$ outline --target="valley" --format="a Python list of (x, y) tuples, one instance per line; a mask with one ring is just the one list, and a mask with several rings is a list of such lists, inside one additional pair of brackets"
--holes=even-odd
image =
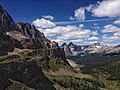
[[(97, 15), (91, 14), (89, 19), (85, 20), (86, 16), (85, 15), (86, 11), (90, 13), (90, 12), (94, 13), (97, 6), (109, 1), (111, 3), (115, 2), (113, 0), (109, 0), (97, 1), (97, 5), (84, 6), (74, 11), (75, 15), (71, 16), (62, 14), (59, 12), (66, 10), (69, 11), (67, 7), (67, 9), (58, 10), (63, 7), (56, 5), (51, 5), (50, 8), (44, 8), (52, 4), (54, 0), (47, 3), (43, 1), (37, 1), (30, 4), (31, 0), (26, 2), (21, 0), (23, 4), (19, 3), (15, 5), (16, 8), (12, 9), (14, 5), (10, 4), (10, 6), (4, 5), (0, 5), (0, 90), (120, 90), (120, 44), (118, 43), (120, 40), (120, 27), (115, 24), (120, 24), (120, 21), (114, 21), (119, 18), (113, 18), (113, 15), (108, 18), (104, 18), (98, 19), (103, 16), (99, 16), (98, 18), (92, 18), (93, 20), (90, 18)], [(48, 14), (52, 12), (58, 16), (60, 17), (54, 20), (54, 17), (50, 15), (43, 15), (37, 14), (39, 10), (40, 13)], [(69, 2), (60, 4), (66, 7)], [(101, 24), (105, 23), (99, 27), (99, 22), (103, 22)], [(111, 19), (112, 24), (107, 25)], [(18, 11), (21, 9), (22, 11), (19, 15)], [(86, 5), (88, 2), (81, 1)], [(74, 4), (72, 1), (69, 8)], [(40, 15), (41, 19), (35, 18)], [(64, 19), (60, 18), (61, 15), (64, 16)], [(69, 21), (63, 21), (68, 19), (69, 16), (70, 20)], [(10, 15), (7, 11), (12, 11)], [(117, 0), (119, 5), (120, 7), (120, 1)], [(58, 1), (54, 3), (62, 3)], [(10, 16), (12, 15), (17, 15), (14, 17)], [(109, 4), (110, 7), (114, 5)], [(54, 10), (51, 9), (55, 6)], [(74, 5), (77, 7), (77, 3)], [(38, 11), (35, 14), (34, 11)], [(60, 22), (59, 20), (64, 20)], [(65, 11), (65, 13), (70, 14), (68, 13)], [(111, 43), (106, 42), (110, 41)], [(108, 10), (109, 12), (112, 10)], [(24, 14), (26, 14), (24, 18)], [(96, 10), (99, 11), (103, 10)]]
[(120, 60), (119, 55), (114, 57), (112, 56), (103, 56), (95, 55), (97, 56), (92, 56), (78, 57), (80, 58), (76, 57), (75, 59), (75, 56), (71, 58), (78, 64), (78, 67), (80, 63), (80, 65), (83, 64), (84, 66), (80, 68), (81, 73), (90, 75), (98, 80), (99, 80), (104, 83), (105, 87), (106, 88), (101, 90), (119, 90), (120, 88), (120, 80), (119, 75), (120, 77), (119, 73), (120, 67), (119, 68), (120, 64)]

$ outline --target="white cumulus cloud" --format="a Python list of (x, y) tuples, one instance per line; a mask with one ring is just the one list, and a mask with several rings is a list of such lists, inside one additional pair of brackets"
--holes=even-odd
[(31, 23), (34, 25), (34, 26), (42, 28), (52, 28), (56, 26), (57, 25), (49, 20), (47, 20), (43, 18), (41, 19), (37, 19)]
[(74, 12), (74, 14), (75, 12), (74, 17), (70, 16), (70, 20), (77, 20), (81, 21), (85, 20), (86, 16), (87, 15), (85, 15), (87, 11), (91, 13), (93, 15), (91, 16), (102, 17), (119, 17), (120, 15), (120, 0), (104, 0), (102, 1), (100, 3), (100, 1), (93, 5), (94, 4), (91, 4), (88, 6), (81, 7), (75, 10)]
[[(69, 25), (65, 26), (57, 26), (53, 28), (49, 28), (42, 30), (43, 33), (44, 31), (45, 36), (47, 36), (49, 38), (53, 38), (53, 40), (61, 44), (64, 42), (71, 42), (75, 43), (84, 44), (84, 42), (90, 38), (92, 37), (90, 36), (96, 37), (94, 36), (98, 35), (97, 31), (92, 31), (88, 29), (85, 29), (83, 24), (81, 24), (78, 26)], [(97, 40), (95, 37), (94, 40)], [(39, 30), (41, 31), (41, 29)]]
[[(98, 2), (97, 5), (92, 6), (91, 5), (89, 6), (90, 9), (88, 11), (91, 11), (93, 13), (93, 15), (98, 17), (117, 17), (120, 16), (120, 0), (103, 0), (104, 1)], [(91, 8), (93, 8), (91, 9)]]
[(83, 20), (81, 21), (85, 20), (85, 8), (82, 7), (74, 11), (74, 17), (71, 17), (70, 15), (70, 20)]
[(54, 18), (54, 17), (50, 15), (43, 15), (43, 18), (51, 20), (55, 19)]
[[(117, 27), (112, 25), (106, 25), (104, 31), (103, 29), (103, 33), (106, 33), (104, 34), (103, 34), (102, 38), (102, 42), (105, 44), (115, 43), (113, 44), (117, 43), (118, 45), (120, 41), (120, 28)], [(107, 33), (111, 32), (113, 34), (110, 35)]]
[(77, 39), (75, 40), (70, 40), (69, 42), (79, 43), (83, 43), (85, 41), (82, 39)]
[(115, 21), (114, 20), (114, 24), (116, 24), (120, 25), (120, 19), (119, 19)]
[(98, 40), (99, 38), (95, 36), (91, 37), (87, 40)]
[(94, 36), (98, 36), (98, 31), (92, 31), (92, 35)]
[(116, 32), (120, 32), (120, 28), (118, 28), (118, 27), (111, 24), (104, 26), (104, 29), (102, 31), (103, 33), (107, 33), (111, 32), (112, 33)]

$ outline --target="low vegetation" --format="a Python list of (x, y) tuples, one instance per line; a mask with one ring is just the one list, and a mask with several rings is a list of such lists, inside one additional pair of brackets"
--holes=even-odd
[[(110, 59), (110, 57), (109, 56), (109, 60), (105, 60), (104, 62), (100, 61), (101, 57), (103, 60), (103, 57), (96, 56), (95, 56), (97, 60), (97, 57), (99, 58), (98, 61), (94, 62), (94, 61), (90, 63), (88, 61), (90, 60), (91, 62), (93, 57), (88, 57), (84, 58), (85, 61), (84, 62), (82, 58), (82, 61), (81, 61), (77, 63), (84, 64), (85, 66), (80, 68), (80, 71), (84, 74), (88, 74), (94, 76), (94, 78), (85, 78), (77, 77), (73, 75), (74, 76), (67, 74), (69, 75), (64, 74), (64, 73), (59, 75), (59, 74), (54, 75), (54, 72), (56, 72), (60, 70), (61, 69), (66, 70), (70, 70), (70, 73), (80, 73), (78, 72), (68, 64), (67, 64), (63, 62), (65, 61), (60, 58), (54, 59), (56, 58), (49, 58), (52, 59), (47, 61), (48, 66), (47, 67), (43, 67), (43, 71), (46, 76), (56, 85), (56, 84), (61, 86), (62, 87), (66, 90), (102, 90), (106, 89), (107, 90), (120, 90), (120, 61), (115, 59), (117, 57)], [(25, 50), (27, 51), (21, 52), (20, 51), (19, 55), (5, 56), (1, 56), (0, 59), (0, 64), (3, 64), (13, 62), (19, 62), (24, 60), (25, 61), (30, 61), (35, 59), (38, 63), (40, 59), (36, 60), (36, 56), (37, 57), (45, 56), (46, 59), (46, 51), (44, 48), (43, 50), (31, 51)], [(7, 89), (5, 90), (12, 90), (14, 88), (21, 88), (20, 90), (32, 90), (22, 84), (18, 82), (14, 82), (14, 84)], [(89, 60), (85, 60), (86, 59), (87, 59), (89, 58)], [(22, 86), (22, 87), (19, 86), (23, 85)], [(52, 70), (52, 75), (51, 73)], [(18, 90), (20, 89), (16, 89)]]
[(61, 76), (63, 75), (59, 76), (53, 76), (52, 80), (53, 82), (58, 84), (63, 87), (67, 89), (74, 90), (101, 90), (101, 88), (105, 88), (104, 84), (101, 82), (97, 80), (86, 78), (82, 78), (84, 79), (80, 78), (71, 76), (65, 75), (67, 76)]
[(120, 90), (120, 62), (119, 58), (115, 59), (116, 57), (115, 58), (113, 57), (112, 56), (111, 60), (109, 56), (109, 60), (103, 59), (101, 60), (104, 60), (104, 63), (102, 62), (103, 63), (97, 62), (97, 58), (96, 57), (96, 62), (94, 63), (86, 63), (84, 68), (83, 66), (81, 69), (82, 73), (93, 75), (94, 77), (99, 79), (100, 80), (104, 83), (107, 90)]

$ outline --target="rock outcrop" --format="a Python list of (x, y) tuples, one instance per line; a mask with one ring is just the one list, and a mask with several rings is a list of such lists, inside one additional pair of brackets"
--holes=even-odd
[[(6, 49), (5, 50), (6, 52), (4, 53), (7, 53), (7, 51), (11, 51), (11, 48), (9, 48), (9, 45), (14, 47), (14, 48), (25, 49), (35, 49), (46, 48), (48, 43), (49, 44), (51, 45), (49, 46), (54, 46), (54, 41), (53, 43), (44, 36), (44, 34), (37, 29), (36, 30), (35, 26), (28, 23), (23, 23), (21, 22), (15, 23), (12, 18), (2, 6), (0, 6), (0, 32), (2, 35), (1, 39), (3, 39), (0, 46), (1, 48), (5, 46)], [(4, 38), (7, 37), (6, 39), (7, 41), (7, 43), (5, 42), (4, 41), (3, 37)], [(1, 52), (1, 56), (3, 54), (1, 50), (0, 54)], [(13, 51), (13, 47), (12, 50)], [(9, 38), (11, 39), (8, 39)]]
[(13, 84), (14, 83), (10, 81), (16, 81), (21, 83), (25, 85), (26, 85), (26, 87), (32, 88), (36, 90), (55, 90), (51, 81), (49, 81), (43, 73), (41, 69), (42, 68), (47, 68), (47, 69), (51, 68), (51, 63), (56, 65), (69, 65), (65, 57), (65, 54), (63, 49), (58, 47), (59, 48), (48, 48), (36, 50), (26, 50), (17, 54), (18, 55), (12, 55), (4, 56), (0, 58), (0, 88), (1, 90), (5, 90), (5, 89)]
[(69, 46), (65, 43), (64, 42), (61, 46), (63, 49), (64, 47), (65, 56), (67, 57), (68, 56), (72, 56), (73, 53), (72, 52)]
[(14, 22), (12, 18), (2, 6), (0, 4), (0, 31), (4, 32), (5, 33), (9, 31), (13, 31), (16, 30), (16, 27)]
[(14, 49), (14, 45), (13, 47), (12, 42), (9, 36), (6, 35), (0, 31), (0, 55), (8, 54), (6, 53), (8, 52), (12, 52)]
[(45, 41), (49, 41), (44, 35), (44, 34), (37, 29), (36, 30), (35, 26), (28, 23), (17, 22), (19, 23), (16, 24), (18, 28), (18, 31), (20, 31), (22, 35), (26, 36), (28, 38), (38, 38)]
[(4, 64), (0, 64), (0, 73), (1, 71), (0, 76), (0, 90), (5, 90), (8, 86), (12, 85), (11, 79), (13, 81), (18, 81), (25, 84), (27, 86), (36, 90), (55, 90), (55, 88), (54, 88), (52, 83), (46, 78), (40, 68), (41, 67), (38, 67), (35, 61), (27, 62), (28, 61), (24, 61), (20, 62), (13, 62)]

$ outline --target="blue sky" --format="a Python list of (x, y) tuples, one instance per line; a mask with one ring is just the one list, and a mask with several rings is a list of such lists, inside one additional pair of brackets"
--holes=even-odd
[(0, 4), (10, 13), (16, 22), (21, 21), (27, 22), (31, 22), (35, 19), (37, 18), (41, 18), (43, 14), (44, 15), (51, 15), (55, 17), (55, 20), (53, 21), (60, 21), (69, 20), (69, 16), (75, 13), (73, 11), (77, 9), (82, 6), (87, 6), (92, 3), (94, 4), (95, 3), (98, 1), (102, 1), (100, 0), (0, 0)]
[(24, 22), (28, 22), (36, 26), (40, 31), (44, 32), (47, 37), (51, 40), (54, 40), (60, 43), (67, 42), (67, 43), (72, 42), (76, 43), (77, 44), (91, 44), (96, 42), (100, 42), (103, 44), (111, 44), (109, 45), (119, 44), (120, 42), (120, 19), (119, 21), (120, 13), (120, 0), (1, 0), (0, 3), (10, 14), (13, 18), (15, 22), (20, 22), (18, 21)]

